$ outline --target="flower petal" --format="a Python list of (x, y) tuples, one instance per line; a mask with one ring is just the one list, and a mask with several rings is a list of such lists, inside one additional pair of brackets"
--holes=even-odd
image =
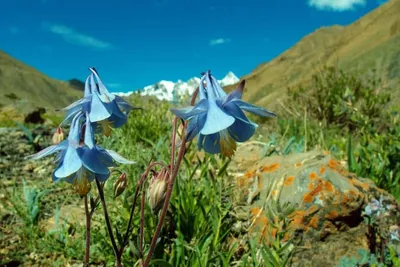
[(209, 100), (213, 100), (213, 99), (217, 98), (221, 99), (226, 97), (227, 96), (223, 89), (221, 87), (216, 79), (212, 76), (210, 71), (208, 70), (205, 74), (206, 80), (206, 84), (207, 88), (206, 88)]
[(67, 177), (76, 172), (82, 167), (82, 162), (75, 148), (71, 147), (68, 147), (63, 156), (61, 162), (56, 170), (54, 174), (58, 179)]
[(111, 116), (111, 112), (107, 109), (106, 105), (100, 100), (99, 96), (95, 91), (92, 96), (91, 108), (90, 117), (90, 121), (92, 122), (96, 122), (104, 120), (110, 117)]
[(109, 173), (108, 166), (103, 163), (99, 158), (99, 153), (96, 148), (92, 149), (90, 149), (87, 147), (80, 147), (77, 151), (83, 165), (90, 171), (97, 174), (105, 174)]
[(203, 127), (205, 123), (207, 117), (207, 113), (201, 113), (194, 117), (189, 121), (187, 132), (187, 139), (186, 141), (188, 142), (192, 140), (198, 135), (200, 131)]
[(69, 141), (65, 140), (64, 141), (57, 145), (53, 145), (46, 148), (35, 154), (25, 157), (25, 159), (32, 160), (36, 160), (44, 157), (54, 153), (61, 150), (66, 149), (67, 145), (68, 147), (68, 142)]
[(108, 174), (95, 174), (95, 178), (100, 182), (104, 182), (109, 178), (110, 174), (110, 173)]
[(90, 76), (88, 76), (85, 82), (84, 97), (85, 95), (85, 97), (90, 95), (92, 93), (91, 88), (89, 81), (90, 81)]
[(111, 157), (116, 161), (122, 164), (135, 164), (136, 162), (128, 160), (129, 159), (126, 159), (120, 155), (116, 152), (112, 150), (106, 150)]
[(244, 142), (248, 140), (253, 136), (255, 132), (256, 126), (250, 123), (247, 123), (241, 120), (237, 119), (228, 129), (229, 134), (230, 134), (235, 141), (240, 142)]
[(241, 99), (242, 97), (243, 92), (245, 84), (245, 80), (242, 80), (238, 87), (235, 90), (228, 94), (224, 102), (225, 103), (227, 103), (235, 99)]
[(202, 113), (206, 113), (208, 109), (208, 101), (205, 99), (201, 99), (195, 107), (187, 107), (179, 109), (171, 108), (170, 107), (170, 111), (176, 115), (178, 117), (184, 120), (188, 120), (192, 118), (192, 117)]
[(95, 76), (98, 82), (98, 86), (100, 94), (100, 95), (105, 98), (102, 98), (103, 102), (110, 102), (114, 100), (115, 99), (115, 95), (110, 93), (101, 80), (96, 69), (93, 67), (88, 69), (90, 69), (90, 70)]
[(216, 133), (222, 130), (227, 128), (233, 124), (235, 120), (234, 117), (231, 116), (225, 113), (217, 104), (215, 100), (213, 101), (209, 101), (209, 105), (207, 113), (207, 118), (205, 123), (203, 127), (200, 132), (201, 134), (206, 135)]
[(232, 102), (236, 103), (240, 108), (251, 113), (264, 117), (276, 117), (276, 114), (265, 109), (261, 107), (255, 106), (253, 105), (238, 99), (236, 99), (232, 101)]
[(77, 113), (74, 117), (72, 121), (71, 126), (68, 137), (69, 143), (69, 145), (73, 144), (75, 145), (79, 144), (80, 138), (80, 127), (79, 123), (82, 116), (82, 113)]
[(205, 135), (203, 140), (202, 142), (202, 146), (205, 152), (212, 154), (215, 154), (220, 153), (220, 138), (219, 133), (214, 133), (216, 134), (206, 135)]
[(94, 134), (92, 130), (92, 126), (90, 121), (89, 118), (89, 114), (90, 113), (86, 112), (86, 121), (85, 126), (86, 124), (85, 131), (84, 143), (91, 149), (94, 147)]

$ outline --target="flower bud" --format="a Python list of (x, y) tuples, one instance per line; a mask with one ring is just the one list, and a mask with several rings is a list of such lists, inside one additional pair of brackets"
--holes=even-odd
[(116, 198), (124, 192), (127, 186), (127, 178), (126, 173), (122, 173), (119, 177), (115, 182), (113, 186), (114, 196), (114, 198)]
[(152, 209), (154, 213), (157, 213), (160, 209), (164, 201), (167, 188), (167, 184), (168, 172), (164, 169), (158, 173), (151, 178), (150, 183), (148, 190), (148, 200)]
[(63, 131), (61, 127), (57, 127), (56, 131), (53, 136), (52, 139), (52, 141), (53, 145), (57, 145), (58, 144), (62, 141), (64, 140), (64, 135)]

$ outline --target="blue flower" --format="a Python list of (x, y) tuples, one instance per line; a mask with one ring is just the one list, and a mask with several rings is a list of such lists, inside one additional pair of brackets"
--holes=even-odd
[(187, 138), (188, 142), (199, 134), (198, 143), (198, 148), (212, 154), (220, 153), (226, 156), (232, 156), (236, 149), (236, 142), (246, 142), (254, 133), (257, 125), (246, 117), (243, 110), (263, 117), (277, 117), (274, 113), (260, 107), (252, 105), (241, 100), (245, 83), (244, 79), (236, 90), (227, 95), (208, 70), (201, 78), (199, 88), (199, 101), (196, 106), (179, 109), (170, 109), (175, 115), (184, 120), (189, 120)]
[(101, 80), (95, 68), (90, 68), (91, 73), (87, 78), (85, 84), (84, 97), (63, 109), (67, 112), (64, 122), (70, 121), (73, 117), (79, 113), (89, 113), (89, 120), (95, 127), (99, 127), (107, 137), (111, 134), (111, 127), (117, 128), (120, 127), (126, 123), (128, 113), (135, 108), (129, 104), (121, 97), (113, 94), (109, 92)]
[[(74, 185), (78, 193), (82, 196), (87, 194), (90, 189), (90, 182), (96, 179), (101, 182), (105, 182), (110, 175), (109, 167), (115, 166), (114, 161), (125, 164), (130, 164), (135, 163), (124, 158), (117, 153), (111, 150), (107, 150), (95, 144), (91, 123), (88, 123), (90, 115), (87, 111), (85, 116), (81, 113), (76, 114), (72, 120), (71, 127), (68, 138), (59, 144), (51, 146), (35, 154), (27, 157), (31, 159), (38, 159), (57, 152), (56, 161), (59, 164), (53, 173), (53, 181), (57, 181), (64, 180)], [(84, 123), (82, 128), (82, 123)]]

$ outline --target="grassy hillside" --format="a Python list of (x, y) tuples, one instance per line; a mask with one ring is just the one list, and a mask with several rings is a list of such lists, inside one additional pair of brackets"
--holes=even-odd
[[(283, 98), (285, 94), (281, 94), (289, 87), (295, 87), (306, 84), (310, 81), (312, 75), (317, 73), (325, 65), (334, 65), (346, 71), (355, 71), (363, 73), (376, 69), (377, 75), (383, 78), (389, 85), (399, 80), (400, 76), (400, 15), (400, 0), (391, 0), (352, 24), (347, 26), (335, 26), (322, 28), (306, 36), (295, 45), (270, 62), (261, 64), (251, 73), (243, 77), (247, 80), (245, 99), (257, 104), (270, 107), (277, 105), (278, 100)], [(392, 92), (398, 97), (399, 92)]]
[(45, 107), (51, 109), (57, 109), (66, 106), (82, 95), (82, 92), (76, 89), (67, 82), (59, 81), (48, 77), (44, 74), (0, 51), (0, 89), (1, 94), (0, 101), (0, 106), (3, 106), (11, 104), (18, 110), (22, 112), (27, 111), (35, 107)]

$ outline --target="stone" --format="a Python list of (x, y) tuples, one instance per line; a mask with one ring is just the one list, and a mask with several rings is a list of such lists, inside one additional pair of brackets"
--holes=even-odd
[[(274, 202), (283, 205), (288, 204), (293, 207), (293, 212), (287, 215), (290, 224), (286, 227), (289, 233), (282, 239), (284, 243), (292, 237), (298, 243), (292, 258), (291, 266), (336, 266), (343, 256), (356, 257), (359, 249), (369, 250), (371, 246), (370, 230), (363, 217), (363, 211), (370, 201), (384, 196), (385, 204), (392, 207), (390, 211), (382, 215), (378, 230), (386, 234), (391, 226), (400, 224), (400, 212), (399, 203), (387, 192), (376, 187), (372, 180), (361, 178), (347, 171), (345, 167), (345, 162), (339, 162), (326, 151), (318, 151), (280, 156), (263, 157), (263, 152), (259, 144), (255, 144), (253, 150), (248, 146), (239, 147), (230, 171), (236, 174), (236, 180), (238, 191), (236, 195), (235, 206), (247, 207), (247, 216), (249, 230), (252, 235), (270, 244), (275, 240), (278, 232), (283, 231), (281, 224), (267, 212), (269, 204)], [(254, 153), (253, 158), (247, 157), (248, 153)]]

